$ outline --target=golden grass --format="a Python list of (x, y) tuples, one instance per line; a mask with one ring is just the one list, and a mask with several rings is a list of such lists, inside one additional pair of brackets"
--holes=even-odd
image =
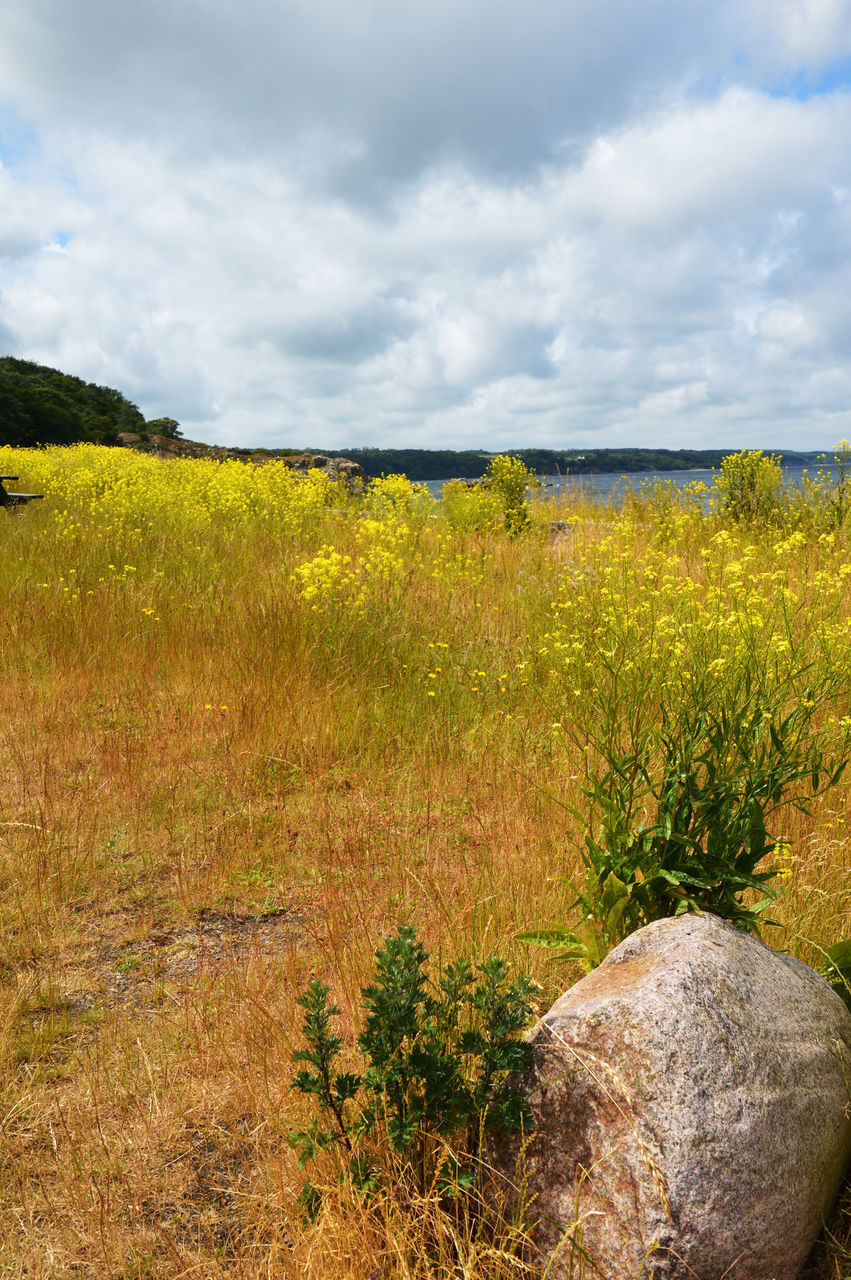
[[(288, 1086), (300, 1018), (293, 1000), (314, 973), (330, 984), (351, 1035), (376, 944), (400, 921), (414, 922), (435, 957), (498, 952), (538, 977), (543, 1007), (577, 974), (516, 942), (515, 932), (569, 917), (570, 891), (558, 878), (576, 870), (580, 831), (563, 806), (581, 804), (577, 766), (564, 732), (572, 699), (545, 642), (566, 578), (592, 575), (627, 548), (634, 567), (660, 556), (652, 509), (623, 521), (589, 503), (569, 511), (539, 507), (528, 537), (447, 526), (437, 510), (407, 506), (403, 487), (361, 504), (313, 479), (310, 493), (280, 469), (147, 459), (109, 450), (56, 450), (27, 454), (0, 450), (0, 467), (47, 491), (47, 500), (0, 521), (0, 1274), (30, 1278), (99, 1277), (462, 1277), (485, 1280), (529, 1274), (522, 1237), (509, 1223), (493, 1236), (440, 1214), (435, 1199), (414, 1208), (379, 1198), (370, 1209), (344, 1188), (327, 1200), (320, 1223), (309, 1227), (294, 1207), (303, 1180), (285, 1136), (309, 1111)], [(787, 825), (795, 872), (775, 914), (785, 927), (775, 941), (807, 959), (850, 929), (845, 791), (840, 787)], [(692, 511), (662, 556), (676, 574), (699, 571), (715, 530)], [(792, 549), (789, 573), (804, 597), (819, 566), (835, 574), (849, 556), (841, 539)], [(311, 595), (295, 568), (313, 564), (324, 546), (351, 556), (351, 567)], [(823, 594), (837, 663), (847, 614), (840, 576)], [(847, 1275), (840, 1243), (820, 1263), (824, 1277)], [(550, 543), (549, 519), (573, 520), (568, 537)], [(757, 565), (773, 563), (769, 543), (757, 543)]]

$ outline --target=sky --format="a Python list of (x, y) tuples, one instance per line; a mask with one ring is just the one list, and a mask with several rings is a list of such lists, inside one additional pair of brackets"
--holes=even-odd
[(186, 438), (220, 444), (333, 449), (360, 446), (509, 449), (513, 447), (826, 448), (851, 432), (851, 0), (406, 0), (4, 0), (0, 12), (0, 350), (122, 391), (149, 417), (176, 417)]

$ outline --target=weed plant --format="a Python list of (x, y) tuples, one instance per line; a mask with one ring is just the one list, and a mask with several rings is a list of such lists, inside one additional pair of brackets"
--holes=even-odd
[[(162, 460), (121, 449), (0, 450), (0, 467), (46, 500), (0, 518), (0, 1055), (0, 1271), (12, 1277), (336, 1276), (492, 1278), (532, 1274), (523, 1229), (507, 1217), (483, 1232), (480, 1215), (450, 1207), (435, 1179), (382, 1181), (367, 1201), (351, 1177), (337, 1184), (336, 1143), (318, 1154), (315, 1182), (326, 1190), (313, 1223), (298, 1210), (304, 1178), (288, 1135), (311, 1130), (317, 1097), (289, 1087), (307, 1011), (296, 999), (314, 980), (334, 993), (344, 1072), (365, 1080), (370, 1067), (361, 992), (375, 984), (375, 950), (402, 925), (415, 928), (439, 975), (466, 954), (475, 973), (498, 953), (514, 973), (530, 969), (542, 1009), (581, 972), (586, 956), (557, 961), (518, 936), (559, 924), (586, 943), (583, 911), (602, 950), (628, 922), (607, 919), (612, 903), (573, 904), (600, 879), (591, 854), (613, 858), (600, 892), (630, 886), (629, 912), (667, 910), (702, 892), (755, 926), (772, 891), (770, 943), (817, 965), (848, 931), (851, 903), (846, 777), (838, 771), (848, 752), (851, 552), (846, 498), (826, 475), (781, 500), (771, 520), (736, 518), (713, 493), (634, 493), (617, 509), (584, 496), (562, 503), (523, 496), (529, 523), (513, 529), (493, 487), (436, 500), (398, 476), (374, 482), (362, 493), (280, 464)], [(836, 1218), (820, 1264), (825, 1280), (847, 1275), (848, 1216)], [(403, 1171), (407, 1158), (380, 1137), (384, 1119), (358, 1141)], [(450, 1137), (431, 1125), (428, 1151), (470, 1148), (464, 1123)], [(725, 851), (710, 844), (717, 818), (738, 835)], [(364, 1084), (346, 1108), (370, 1107)], [(464, 508), (491, 502), (492, 520)]]
[[(362, 1075), (335, 1070), (343, 1042), (330, 1025), (341, 1010), (328, 1003), (329, 989), (315, 978), (296, 1001), (306, 1012), (302, 1032), (309, 1048), (297, 1051), (292, 1060), (307, 1063), (293, 1078), (294, 1089), (317, 1098), (321, 1114), (308, 1128), (289, 1134), (302, 1166), (331, 1146), (343, 1157), (340, 1177), (368, 1192), (387, 1187), (423, 1198), (434, 1188), (450, 1198), (480, 1182), (483, 1140), (490, 1129), (507, 1135), (532, 1124), (530, 1107), (516, 1087), (516, 1077), (531, 1064), (531, 1046), (518, 1036), (531, 1020), (534, 984), (525, 974), (510, 982), (504, 961), (491, 956), (475, 969), (464, 958), (446, 965), (432, 985), (427, 968), (429, 956), (410, 926), (403, 926), (376, 951), (376, 978), (362, 993), (367, 1017), (357, 1041), (367, 1064)], [(309, 1181), (301, 1196), (314, 1217), (322, 1197)], [(389, 1154), (393, 1160), (389, 1172), (380, 1159)]]

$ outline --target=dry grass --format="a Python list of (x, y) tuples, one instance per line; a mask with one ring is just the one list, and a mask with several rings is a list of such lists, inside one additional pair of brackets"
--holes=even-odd
[[(609, 533), (592, 508), (555, 551), (546, 540), (546, 512), (528, 538), (448, 533), (437, 521), (420, 529), (413, 558), (444, 565), (452, 547), (467, 556), (466, 570), (407, 576), (370, 611), (312, 612), (299, 597), (289, 574), (324, 542), (345, 541), (351, 514), (324, 513), (295, 538), (252, 516), (210, 519), (191, 534), (169, 522), (112, 528), (82, 503), (71, 532), (57, 497), (0, 521), (0, 1243), (0, 1274), (37, 1280), (77, 1276), (142, 1278), (190, 1276), (504, 1279), (529, 1274), (522, 1236), (508, 1222), (494, 1234), (440, 1213), (434, 1198), (416, 1207), (378, 1199), (368, 1210), (345, 1189), (327, 1198), (320, 1222), (306, 1225), (294, 1205), (303, 1180), (285, 1137), (307, 1111), (289, 1088), (290, 1056), (300, 1019), (293, 999), (315, 973), (331, 984), (350, 1033), (376, 945), (400, 920), (414, 922), (435, 956), (498, 953), (536, 972), (543, 1006), (576, 975), (514, 941), (516, 931), (568, 915), (570, 891), (556, 879), (576, 866), (565, 803), (580, 800), (567, 749), (552, 729), (553, 703), (516, 671), (544, 626), (563, 566)], [(781, 909), (788, 947), (806, 958), (847, 930), (849, 856), (843, 793), (835, 792), (792, 826), (796, 872)], [(847, 1210), (819, 1274), (847, 1276)], [(653, 527), (633, 530), (636, 548), (653, 543)]]

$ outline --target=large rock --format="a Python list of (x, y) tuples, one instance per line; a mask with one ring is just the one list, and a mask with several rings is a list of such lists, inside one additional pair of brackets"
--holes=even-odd
[(286, 455), (281, 460), (292, 468), (299, 471), (306, 471), (314, 469), (325, 469), (332, 479), (349, 481), (364, 480), (364, 471), (360, 464), (352, 460), (341, 457), (331, 457), (319, 454)]
[(497, 1152), (496, 1164), (535, 1198), (536, 1239), (555, 1276), (566, 1275), (570, 1249), (564, 1232), (578, 1221), (574, 1237), (608, 1280), (687, 1280), (793, 1280), (798, 1276), (832, 1202), (850, 1151), (851, 1016), (840, 998), (806, 965), (769, 947), (707, 913), (659, 921), (635, 933), (611, 953), (604, 963), (561, 997), (533, 1031), (534, 1063), (524, 1082), (537, 1125), (523, 1158), (516, 1144)]

